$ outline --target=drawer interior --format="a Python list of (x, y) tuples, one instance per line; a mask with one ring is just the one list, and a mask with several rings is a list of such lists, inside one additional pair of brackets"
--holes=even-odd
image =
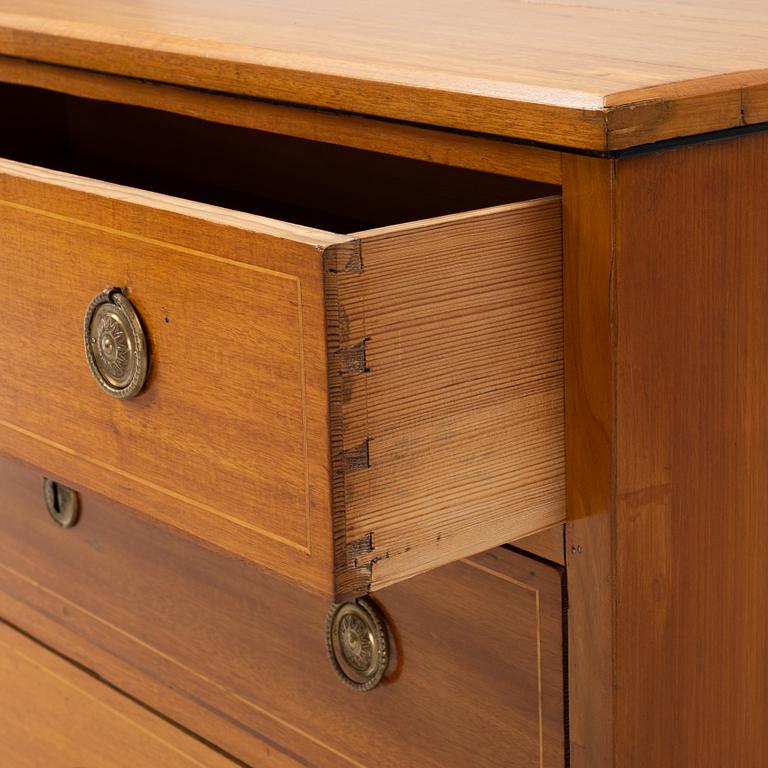
[(86, 99), (30, 87), (0, 84), (0, 98), (5, 106), (3, 123), (0, 127), (0, 156), (13, 160), (340, 233), (358, 231), (552, 195), (558, 188), (535, 182), (396, 157), (368, 151), (230, 126), (145, 108)]

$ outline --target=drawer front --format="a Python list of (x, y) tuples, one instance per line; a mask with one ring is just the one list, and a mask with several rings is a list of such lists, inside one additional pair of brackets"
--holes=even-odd
[[(325, 594), (361, 594), (564, 521), (562, 278), (559, 198), (543, 199), (348, 235), (334, 234), (0, 160), (0, 262), (3, 278), (0, 287), (0, 351), (9, 372), (0, 388), (0, 449), (43, 468), (60, 480), (101, 493)], [(128, 296), (142, 322), (150, 358), (147, 382), (137, 398), (116, 399), (99, 388), (86, 361), (82, 318), (95, 296), (113, 286)]]
[[(130, 203), (87, 182), (60, 183), (67, 176), (29, 168), (0, 174), (0, 262), (3, 278), (0, 282), (0, 352), (9, 372), (0, 386), (0, 438), (4, 449), (39, 464), (58, 477), (119, 499), (197, 536), (255, 560), (326, 593), (332, 590), (327, 394), (323, 294), (322, 248), (329, 238), (302, 237), (301, 228), (281, 238), (223, 211), (205, 216), (178, 205), (163, 211), (158, 199), (142, 205), (140, 192), (128, 192)], [(84, 314), (93, 298), (109, 286), (124, 289), (140, 317), (150, 347), (150, 370), (143, 392), (133, 399), (115, 399), (100, 389), (87, 365), (83, 335)]]
[(348, 689), (336, 677), (325, 654), (324, 625), (329, 601), (265, 573), (254, 566), (173, 534), (170, 530), (102, 498), (83, 494), (83, 517), (76, 527), (62, 530), (51, 523), (41, 502), (38, 471), (12, 460), (0, 462), (0, 614), (249, 764), (282, 765), (282, 759), (331, 768), (340, 766), (562, 768), (565, 763), (562, 583), (560, 570), (503, 548), (450, 564), (378, 592), (376, 598), (390, 626), (395, 655), (381, 686), (364, 694)]
[(15, 768), (72, 768), (134, 768), (141, 766), (148, 768), (232, 768), (237, 764), (113, 690), (45, 648), (0, 622), (0, 740), (3, 764)]

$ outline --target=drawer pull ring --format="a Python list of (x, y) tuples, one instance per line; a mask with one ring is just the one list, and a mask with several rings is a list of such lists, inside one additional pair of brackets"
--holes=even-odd
[(92, 374), (103, 390), (115, 398), (126, 399), (138, 395), (144, 385), (148, 368), (148, 356), (146, 340), (138, 314), (129, 300), (118, 287), (101, 291), (90, 303), (84, 317), (84, 340), (86, 357)]
[(326, 644), (330, 660), (335, 672), (346, 685), (357, 691), (368, 691), (374, 688), (381, 682), (389, 663), (389, 638), (385, 619), (373, 601), (368, 598), (360, 598), (354, 601), (340, 603), (332, 605), (326, 618)]
[(47, 478), (43, 478), (43, 487), (45, 503), (50, 516), (61, 528), (69, 528), (74, 526), (79, 518), (80, 505), (78, 493), (67, 486)]

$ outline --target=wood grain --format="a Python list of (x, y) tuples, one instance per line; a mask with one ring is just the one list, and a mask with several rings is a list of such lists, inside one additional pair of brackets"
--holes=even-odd
[[(552, 184), (560, 183), (561, 164), (559, 151), (489, 138), (461, 134), (350, 115), (230, 96), (124, 77), (116, 77), (83, 70), (43, 64), (0, 56), (0, 82), (34, 87), (73, 96), (164, 111), (251, 130), (334, 144), (388, 154), (388, 158), (402, 157), (454, 167), (483, 171)], [(48, 116), (45, 125), (49, 144), (52, 118)], [(24, 105), (20, 105), (16, 117), (25, 115)], [(47, 143), (39, 140), (37, 150)], [(102, 141), (110, 139), (102, 134)]]
[(5, 0), (0, 18), (0, 53), (10, 56), (186, 86), (580, 148), (603, 150), (752, 123), (757, 117), (742, 111), (741, 94), (768, 86), (768, 58), (764, 44), (768, 24), (759, 3), (741, 0), (724, 5), (716, 0), (702, 0), (693, 6), (683, 0), (601, 0), (588, 6), (575, 0), (556, 3), (494, 0), (471, 10), (460, 2), (366, 4), (351, 14), (344, 0), (323, 3), (322, 8), (300, 1), (269, 0), (256, 6), (236, 0), (214, 3), (209, 0), (155, 0), (139, 5), (129, 0), (84, 3), (80, 0)]
[[(0, 351), (14, 375), (6, 377), (0, 394), (0, 437), (2, 448), (46, 468), (46, 472), (73, 485), (97, 489), (204, 540), (257, 561), (316, 590), (333, 591), (330, 508), (322, 249), (339, 236), (16, 164), (0, 160), (0, 220), (5, 233), (0, 249), (3, 268)], [(144, 393), (134, 400), (118, 401), (105, 395), (91, 377), (82, 348), (82, 316), (92, 297), (108, 286), (126, 287), (145, 325), (152, 350), (152, 370)]]
[(0, 463), (0, 613), (123, 688), (250, 764), (281, 765), (280, 756), (319, 767), (420, 765), (426, 768), (532, 768), (562, 768), (564, 761), (562, 578), (559, 570), (503, 548), (449, 565), (382, 591), (376, 597), (392, 628), (396, 658), (382, 686), (366, 695), (351, 691), (338, 682), (325, 656), (323, 627), (328, 601), (261, 572), (253, 565), (210, 551), (110, 501), (84, 492), (82, 521), (74, 528), (62, 531), (50, 522), (42, 505), (38, 470), (4, 459)]
[(616, 766), (759, 766), (768, 751), (768, 736), (759, 713), (768, 712), (768, 627), (763, 616), (768, 597), (764, 560), (768, 539), (766, 460), (768, 453), (768, 411), (765, 398), (768, 366), (768, 263), (765, 258), (768, 224), (764, 212), (768, 191), (768, 138), (762, 134), (619, 161), (617, 176), (617, 274), (618, 319), (616, 357)]
[(70, 768), (74, 765), (84, 768), (134, 768), (138, 765), (152, 768), (232, 768), (236, 764), (98, 681), (0, 621), (0, 700), (3, 706), (0, 721), (0, 743), (5, 764), (17, 768)]
[(566, 562), (564, 546), (565, 542), (565, 525), (562, 524), (511, 542), (513, 547), (522, 551), (564, 566)]
[(564, 269), (566, 461), (568, 523), (566, 527), (566, 553), (568, 592), (570, 761), (572, 768), (610, 768), (614, 763), (614, 671), (612, 662), (614, 643), (614, 608), (613, 543), (615, 486), (613, 468), (615, 432), (613, 406), (615, 327), (614, 264), (615, 169), (613, 161), (567, 155), (563, 164), (563, 193)]
[(564, 493), (561, 205), (558, 197), (360, 233), (360, 271), (337, 269), (333, 274), (346, 337), (337, 356), (360, 350), (365, 362), (341, 371), (343, 383), (331, 416), (343, 424), (343, 449), (347, 456), (363, 447), (365, 462), (344, 472), (345, 539), (355, 568), (370, 567), (371, 589), (376, 589), (432, 567), (565, 521)]

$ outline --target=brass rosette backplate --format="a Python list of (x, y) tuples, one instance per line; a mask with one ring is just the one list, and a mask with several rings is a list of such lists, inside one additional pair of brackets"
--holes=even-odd
[(333, 667), (340, 679), (351, 688), (358, 691), (368, 691), (376, 687), (383, 678), (390, 660), (389, 637), (385, 619), (373, 601), (368, 598), (360, 598), (353, 601), (334, 604), (329, 610), (326, 621), (326, 641), (328, 653)]
[(95, 379), (104, 391), (115, 398), (125, 399), (137, 396), (145, 383), (149, 363), (146, 339), (139, 316), (127, 296), (118, 288), (110, 288), (99, 293), (90, 303), (85, 314), (83, 326), (85, 352), (89, 367)]

